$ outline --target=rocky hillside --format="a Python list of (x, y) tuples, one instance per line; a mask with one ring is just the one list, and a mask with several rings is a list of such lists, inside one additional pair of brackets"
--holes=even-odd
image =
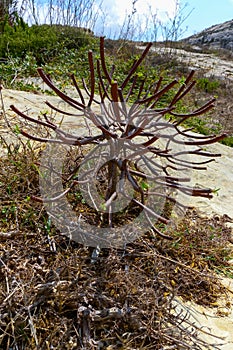
[(209, 48), (226, 49), (228, 50), (233, 51), (233, 20), (231, 20), (226, 22), (212, 26), (211, 27), (204, 30), (199, 33), (189, 37), (183, 40), (185, 42), (191, 45), (200, 46), (205, 46)]

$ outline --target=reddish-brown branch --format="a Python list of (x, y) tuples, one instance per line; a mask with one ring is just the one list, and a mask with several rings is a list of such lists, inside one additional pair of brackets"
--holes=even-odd
[(33, 119), (35, 118), (30, 117), (19, 110), (13, 105), (10, 105), (10, 107), (13, 111), (26, 120), (30, 121), (39, 125), (41, 125), (49, 128), (55, 130), (57, 127), (53, 125), (52, 125), (49, 123), (44, 122), (38, 119)]
[(74, 116), (79, 117), (84, 115), (84, 113), (76, 114), (62, 110), (63, 109), (60, 109), (57, 107), (53, 105), (48, 101), (45, 101), (45, 104), (52, 109), (59, 113), (69, 116)]
[(167, 85), (161, 90), (157, 92), (153, 95), (147, 98), (137, 101), (137, 103), (142, 104), (149, 103), (154, 100), (158, 101), (158, 99), (171, 89), (173, 86), (177, 84), (177, 80), (175, 80), (173, 81)]
[(48, 143), (55, 143), (62, 144), (62, 141), (58, 139), (44, 138), (36, 136), (31, 135), (26, 132), (23, 130), (20, 131), (21, 134), (29, 139), (36, 141)]
[(71, 77), (73, 84), (77, 91), (83, 105), (85, 105), (85, 101), (82, 93), (80, 88), (79, 87), (75, 78), (74, 74), (71, 74)]
[(88, 56), (89, 63), (90, 75), (90, 81), (91, 89), (90, 96), (88, 104), (88, 108), (90, 108), (94, 98), (95, 90), (95, 71), (94, 67), (93, 56), (92, 51), (89, 51)]
[(112, 80), (112, 79), (107, 69), (106, 65), (104, 49), (104, 37), (100, 37), (100, 55), (101, 65), (105, 76), (109, 83), (110, 85)]
[[(173, 105), (185, 96), (193, 87), (196, 83), (196, 81), (193, 81), (192, 83), (191, 81), (193, 77), (194, 73), (194, 70), (192, 70), (189, 75), (186, 79), (185, 81), (175, 95), (170, 104), (171, 107)], [(189, 86), (187, 85), (191, 82), (191, 84)]]
[(38, 68), (37, 70), (39, 74), (45, 83), (60, 97), (66, 102), (76, 109), (81, 110), (85, 109), (85, 105), (72, 98), (65, 94), (59, 89), (55, 86), (48, 76), (48, 75), (45, 74), (42, 68)]
[(148, 43), (146, 48), (143, 52), (140, 57), (133, 65), (125, 79), (121, 86), (121, 88), (123, 91), (132, 76), (136, 71), (139, 66), (145, 58), (148, 53), (150, 49), (153, 44), (152, 43)]

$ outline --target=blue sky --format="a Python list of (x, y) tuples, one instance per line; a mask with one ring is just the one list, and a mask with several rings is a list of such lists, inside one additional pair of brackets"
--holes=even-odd
[[(182, 14), (185, 16), (190, 14), (182, 26), (184, 32), (181, 37), (186, 37), (198, 32), (215, 24), (218, 24), (233, 19), (233, 0), (180, 0), (181, 7), (185, 6)], [(141, 19), (141, 24), (145, 23), (146, 14), (148, 14), (149, 6), (153, 14), (157, 13), (157, 18), (165, 24), (169, 17), (171, 19), (176, 10), (176, 6), (177, 0), (135, 0), (135, 23), (139, 23)], [(106, 34), (108, 30), (113, 34), (116, 30), (118, 24), (119, 28), (122, 24), (126, 15), (131, 13), (133, 6), (132, 7), (133, 0), (102, 0), (102, 10), (105, 15), (104, 34)], [(159, 34), (158, 40), (163, 40)], [(135, 29), (138, 30), (137, 25), (135, 25)], [(101, 0), (96, 0), (96, 5), (99, 1)]]
[[(182, 13), (183, 18), (190, 13), (186, 21), (182, 24), (183, 34), (179, 38), (189, 36), (213, 25), (218, 24), (233, 19), (233, 0), (93, 0), (93, 13), (98, 13), (98, 19), (93, 28), (96, 34), (109, 36), (113, 38), (118, 38), (120, 32), (122, 35), (122, 27), (125, 20), (135, 11), (133, 18), (130, 23), (131, 35), (131, 39), (148, 41), (153, 40), (165, 40), (166, 25), (172, 24), (172, 19), (177, 10), (177, 3), (181, 3), (181, 9), (186, 4)], [(61, 0), (35, 0), (39, 21), (41, 23), (47, 22), (49, 18), (48, 13), (48, 4), (52, 1), (54, 10), (59, 12)], [(156, 28), (148, 32), (147, 29), (152, 27), (155, 22), (160, 24), (160, 28), (163, 27), (163, 32), (156, 32)], [(29, 24), (33, 15), (28, 7), (25, 12), (29, 17)], [(85, 4), (85, 0), (71, 0), (71, 3), (77, 4), (78, 3)], [(86, 26), (86, 23), (80, 23), (81, 26)], [(18, 0), (20, 4), (23, 0)]]
[(198, 32), (215, 24), (218, 24), (233, 19), (233, 0), (187, 0), (188, 5), (188, 9), (194, 9), (184, 24), (188, 26), (188, 30), (185, 34), (185, 36), (195, 34), (193, 33)]

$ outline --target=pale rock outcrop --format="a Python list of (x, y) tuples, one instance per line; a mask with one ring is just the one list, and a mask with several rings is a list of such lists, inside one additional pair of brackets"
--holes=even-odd
[(198, 46), (206, 47), (210, 48), (219, 49), (219, 48), (228, 50), (233, 51), (233, 20), (231, 20), (220, 24), (214, 25), (196, 34), (182, 40), (183, 41), (191, 45)]

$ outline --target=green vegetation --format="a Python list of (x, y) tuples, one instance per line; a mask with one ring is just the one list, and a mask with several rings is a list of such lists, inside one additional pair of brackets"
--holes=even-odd
[(13, 26), (6, 21), (2, 26), (0, 48), (0, 58), (5, 59), (12, 57), (22, 59), (29, 54), (35, 58), (37, 65), (45, 64), (65, 50), (79, 49), (86, 46), (94, 40), (90, 32), (80, 28), (58, 25), (33, 25), (29, 27), (23, 20), (17, 18)]
[(0, 60), (1, 74), (0, 78), (5, 87), (8, 87), (25, 90), (31, 90), (28, 86), (19, 81), (27, 77), (37, 75), (36, 67), (45, 65), (55, 73), (55, 77), (59, 79), (67, 77), (67, 67), (75, 72), (80, 69), (85, 71), (85, 66), (82, 66), (83, 62), (82, 57), (84, 52), (90, 47), (95, 47), (95, 39), (92, 34), (80, 28), (73, 28), (66, 26), (56, 25), (52, 26), (46, 25), (34, 25), (30, 27), (18, 18), (13, 26), (6, 21), (2, 27), (0, 46)]
[(198, 88), (207, 92), (211, 93), (216, 92), (220, 85), (220, 82), (216, 80), (210, 79), (206, 77), (202, 77), (197, 80), (197, 88)]

